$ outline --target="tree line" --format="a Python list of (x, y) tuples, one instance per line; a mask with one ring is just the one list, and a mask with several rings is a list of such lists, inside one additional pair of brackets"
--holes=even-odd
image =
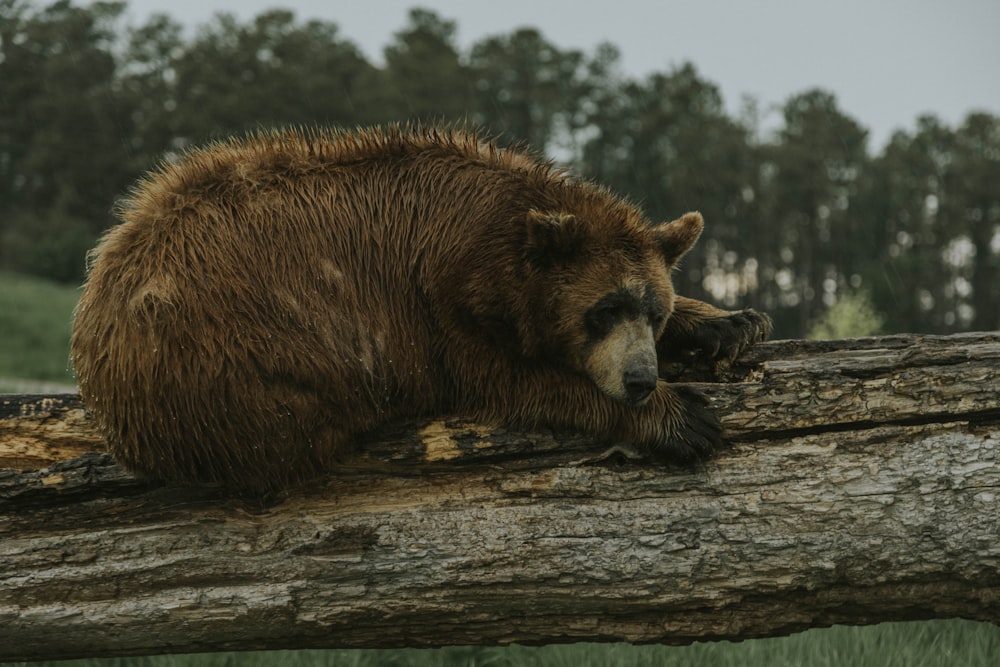
[(276, 126), (319, 124), (344, 127), (414, 120), (479, 125), (505, 142), (524, 142), (638, 202), (655, 221), (697, 209), (707, 217), (706, 234), (676, 276), (679, 292), (730, 306), (746, 303), (773, 314), (779, 336), (800, 337), (837, 303), (861, 298), (889, 331), (936, 332), (1000, 328), (1000, 116), (975, 112), (954, 128), (931, 116), (919, 117), (911, 129), (897, 131), (877, 155), (869, 150), (866, 129), (840, 109), (833, 93), (809, 89), (783, 102), (779, 128), (764, 132), (759, 108), (750, 100), (736, 117), (726, 111), (720, 91), (689, 62), (636, 80), (621, 73), (616, 47), (604, 43), (590, 52), (560, 48), (532, 27), (483, 38), (464, 51), (456, 43), (456, 24), (426, 9), (411, 9), (407, 23), (384, 49), (384, 65), (372, 64), (332, 21), (299, 20), (290, 10), (270, 10), (246, 22), (222, 13), (189, 36), (178, 22), (162, 13), (137, 26), (125, 23), (125, 2), (76, 3), (66, 0), (43, 6), (20, 0), (0, 0), (0, 270), (25, 272), (69, 282), (82, 280), (86, 252), (111, 223), (113, 203), (143, 171), (196, 145), (231, 134)]

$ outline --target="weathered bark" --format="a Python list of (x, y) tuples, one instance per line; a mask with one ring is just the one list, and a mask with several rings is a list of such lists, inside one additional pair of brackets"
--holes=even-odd
[(365, 443), (355, 464), (313, 488), (267, 501), (226, 497), (217, 489), (155, 486), (136, 479), (101, 454), (62, 460), (100, 447), (100, 440), (74, 397), (9, 398), (0, 411), (0, 483), (0, 660), (77, 657), (257, 648), (414, 646), (592, 640), (685, 643), (696, 640), (777, 635), (830, 624), (958, 616), (1000, 623), (1000, 446), (1000, 333), (938, 337), (901, 336), (818, 343), (787, 341), (760, 345), (731, 369), (717, 369), (716, 381), (700, 383), (722, 418), (733, 445), (694, 471), (656, 467), (586, 437), (507, 431), (449, 419), (398, 426)]

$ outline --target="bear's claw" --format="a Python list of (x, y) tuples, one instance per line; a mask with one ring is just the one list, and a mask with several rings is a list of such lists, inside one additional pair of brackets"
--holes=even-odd
[(674, 345), (697, 356), (713, 360), (723, 360), (732, 362), (750, 346), (766, 339), (770, 334), (773, 326), (770, 317), (751, 308), (726, 314), (725, 316), (705, 319), (690, 333), (672, 341)]

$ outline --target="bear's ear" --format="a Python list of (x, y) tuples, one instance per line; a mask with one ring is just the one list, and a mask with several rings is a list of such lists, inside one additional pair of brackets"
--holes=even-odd
[(703, 226), (703, 218), (699, 212), (691, 212), (674, 221), (659, 224), (653, 228), (656, 241), (660, 248), (665, 260), (668, 265), (673, 265), (691, 248), (700, 236)]
[(547, 264), (572, 258), (581, 248), (586, 236), (586, 230), (582, 222), (572, 214), (544, 212), (533, 209), (527, 213), (526, 230), (526, 256), (536, 263)]

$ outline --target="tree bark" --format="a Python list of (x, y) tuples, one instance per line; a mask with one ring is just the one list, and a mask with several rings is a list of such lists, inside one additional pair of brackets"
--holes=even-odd
[(99, 451), (102, 443), (76, 397), (0, 397), (0, 561), (0, 660), (49, 659), (202, 651), (322, 647), (370, 647), (623, 640), (674, 644), (780, 635), (827, 624), (953, 617), (1000, 622), (1000, 445), (1000, 333), (948, 336), (903, 336), (823, 342), (781, 341), (759, 345), (732, 367), (695, 370), (679, 377), (697, 382), (720, 415), (732, 445), (695, 469), (663, 468), (638, 459), (627, 448), (572, 434), (524, 433), (448, 419), (393, 426), (360, 444), (358, 457), (333, 476), (308, 488), (266, 500), (228, 497), (217, 488), (152, 485), (127, 473)]

